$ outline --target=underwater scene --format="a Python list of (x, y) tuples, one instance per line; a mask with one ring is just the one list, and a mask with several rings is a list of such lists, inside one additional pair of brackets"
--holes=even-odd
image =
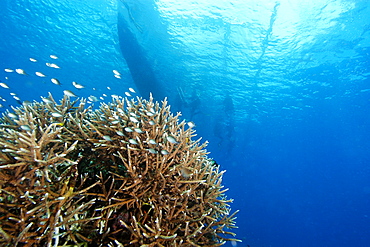
[(366, 0), (131, 0), (0, 0), (0, 246), (184, 246), (305, 247), (370, 246), (370, 2)]

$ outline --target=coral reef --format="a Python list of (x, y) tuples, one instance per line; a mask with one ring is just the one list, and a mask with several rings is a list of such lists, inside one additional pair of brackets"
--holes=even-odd
[(194, 140), (195, 130), (179, 119), (180, 114), (172, 114), (166, 100), (161, 103), (139, 98), (133, 99), (114, 97), (111, 103), (102, 103), (99, 108), (94, 110), (84, 99), (73, 101), (66, 95), (58, 104), (50, 95), (42, 101), (24, 105), (4, 113), (0, 123), (0, 246), (182, 246), (221, 246), (227, 241), (237, 241), (228, 229), (235, 228), (235, 213), (231, 213), (229, 203), (233, 200), (225, 198), (225, 190), (221, 183), (223, 173), (215, 162), (207, 157), (205, 145), (200, 143), (200, 139)]

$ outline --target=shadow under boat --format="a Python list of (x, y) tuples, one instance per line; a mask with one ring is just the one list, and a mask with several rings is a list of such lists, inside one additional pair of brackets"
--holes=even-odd
[(130, 71), (133, 80), (139, 92), (143, 98), (148, 98), (151, 92), (156, 100), (162, 100), (165, 96), (165, 91), (163, 87), (159, 82), (153, 69), (153, 67), (144, 49), (138, 39), (136, 34), (143, 31), (134, 19), (128, 1), (120, 0), (118, 8), (118, 21), (117, 25), (118, 29), (118, 34), (120, 49)]

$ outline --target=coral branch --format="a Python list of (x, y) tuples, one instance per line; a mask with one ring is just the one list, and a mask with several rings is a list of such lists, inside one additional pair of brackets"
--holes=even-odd
[(219, 246), (228, 241), (239, 241), (233, 238), (235, 234), (225, 229), (235, 228), (235, 213), (230, 214), (230, 200), (225, 197), (226, 190), (221, 184), (224, 171), (219, 171), (218, 165), (207, 157), (206, 143), (201, 144), (201, 139), (192, 140), (195, 136), (195, 129), (186, 127), (186, 121), (180, 121), (180, 114), (173, 115), (166, 99), (160, 103), (140, 98), (131, 99), (115, 97), (112, 103), (102, 103), (98, 110), (93, 110), (91, 106), (86, 107), (86, 100), (71, 101), (66, 95), (58, 104), (50, 94), (40, 102), (36, 102), (13, 109), (13, 113), (5, 112), (0, 120), (0, 246), (80, 246), (92, 243), (98, 246)]

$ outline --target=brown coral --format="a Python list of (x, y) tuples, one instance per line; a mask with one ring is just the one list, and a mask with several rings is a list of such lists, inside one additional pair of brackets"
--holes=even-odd
[(225, 229), (234, 227), (234, 213), (230, 214), (230, 199), (226, 199), (221, 181), (222, 175), (217, 164), (207, 157), (204, 144), (200, 145), (200, 139), (194, 141), (195, 131), (184, 122), (179, 122), (179, 114), (173, 116), (165, 99), (161, 105), (153, 100), (131, 99), (115, 97), (112, 103), (107, 104), (103, 103), (98, 110), (85, 106), (85, 100), (77, 100), (73, 103), (66, 95), (58, 105), (51, 95), (40, 103), (36, 102), (13, 109), (14, 113), (7, 112), (1, 119), (0, 138), (0, 244), (4, 246), (65, 246), (82, 244), (93, 246), (218, 246), (230, 240), (226, 235), (235, 235)]

